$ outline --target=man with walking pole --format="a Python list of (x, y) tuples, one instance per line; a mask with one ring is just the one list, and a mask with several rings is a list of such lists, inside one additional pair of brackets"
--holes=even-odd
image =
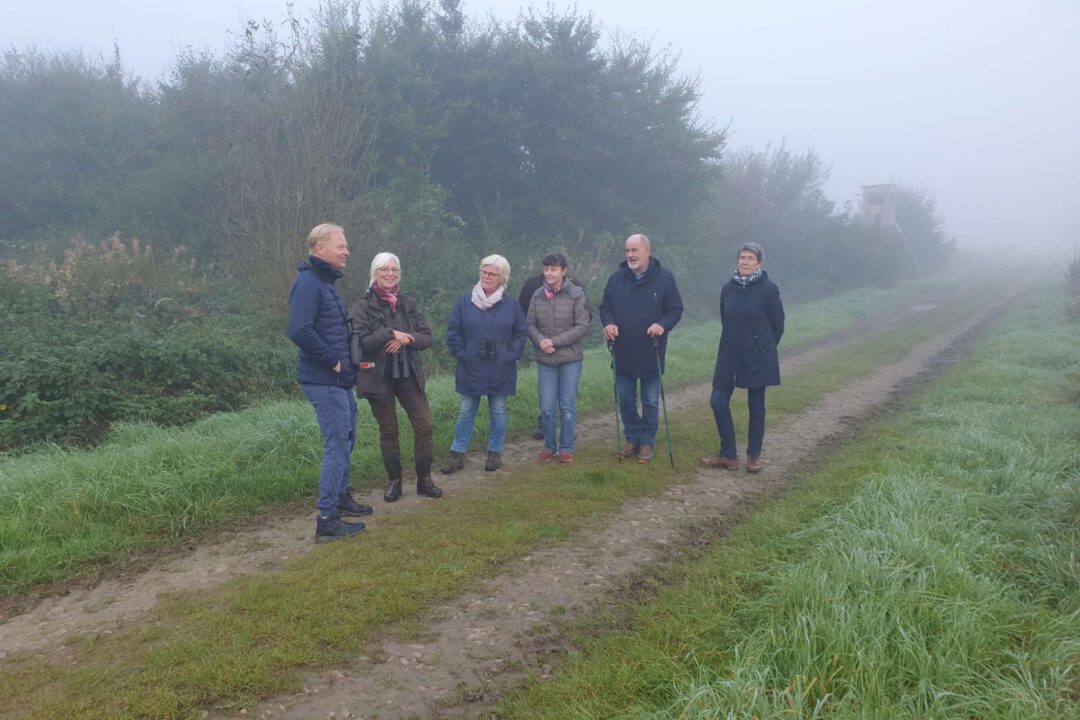
[[(625, 242), (626, 258), (608, 280), (599, 310), (605, 338), (611, 343), (619, 413), (622, 419), (625, 444), (618, 452), (619, 459), (638, 458), (639, 463), (649, 463), (653, 458), (656, 434), (659, 428), (659, 399), (668, 334), (678, 323), (683, 313), (683, 305), (673, 274), (652, 257), (650, 239), (642, 234), (633, 234)], [(639, 383), (641, 400), (640, 413), (638, 407)]]

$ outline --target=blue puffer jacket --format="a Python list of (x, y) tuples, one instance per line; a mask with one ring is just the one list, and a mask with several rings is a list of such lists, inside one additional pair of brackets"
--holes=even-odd
[[(343, 274), (320, 259), (310, 255), (306, 262), (298, 262), (296, 275), (290, 289), (289, 301), (288, 336), (298, 347), (298, 381), (302, 384), (333, 385), (350, 389), (355, 381), (350, 367), (348, 346), (349, 338), (346, 306), (334, 283)], [(336, 373), (333, 368), (340, 362), (341, 371)]]
[[(482, 311), (471, 301), (471, 292), (463, 295), (452, 309), (447, 330), (447, 347), (457, 360), (456, 391), (465, 395), (514, 395), (516, 391), (516, 378), (517, 362), (522, 356), (528, 334), (526, 319), (519, 303), (507, 294), (489, 310)], [(481, 352), (483, 340), (492, 340), (495, 359), (482, 359)]]

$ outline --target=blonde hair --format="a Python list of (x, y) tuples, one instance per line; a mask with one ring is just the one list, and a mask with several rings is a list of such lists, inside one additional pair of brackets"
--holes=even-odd
[(399, 284), (401, 276), (401, 264), (399, 258), (394, 254), (387, 252), (381, 252), (376, 255), (371, 262), (369, 274), (369, 287), (376, 283), (376, 274), (377, 270), (387, 267), (393, 261), (397, 263), (399, 270)]
[(310, 232), (308, 236), (308, 241), (309, 249), (313, 250), (318, 244), (330, 238), (334, 233), (339, 232), (344, 233), (343, 229), (340, 225), (329, 223), (324, 223), (314, 227)]
[(483, 258), (480, 263), (480, 269), (487, 265), (491, 265), (495, 266), (498, 272), (500, 287), (507, 287), (510, 274), (510, 266), (508, 261), (501, 255), (494, 254)]

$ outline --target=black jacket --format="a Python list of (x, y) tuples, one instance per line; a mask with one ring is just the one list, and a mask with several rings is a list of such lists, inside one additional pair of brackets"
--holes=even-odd
[(391, 310), (389, 303), (379, 297), (373, 289), (369, 289), (368, 294), (351, 308), (355, 331), (359, 337), (365, 361), (375, 361), (375, 368), (369, 370), (359, 369), (360, 374), (374, 373), (369, 377), (358, 378), (357, 394), (362, 397), (385, 401), (390, 400), (389, 385), (386, 374), (390, 358), (383, 348), (392, 339), (394, 329), (414, 336), (414, 342), (398, 351), (406, 353), (410, 369), (423, 392), (425, 385), (425, 376), (418, 352), (429, 348), (432, 343), (431, 329), (418, 307), (414, 297), (406, 294), (399, 295), (396, 311)]
[(719, 344), (713, 384), (717, 388), (753, 388), (780, 385), (780, 377), (777, 347), (784, 331), (785, 315), (777, 286), (770, 281), (766, 272), (762, 271), (761, 276), (745, 287), (731, 280), (721, 289), (720, 314), (723, 327)]
[(614, 360), (617, 374), (638, 378), (649, 378), (658, 376), (657, 353), (646, 331), (650, 325), (658, 322), (666, 331), (658, 340), (659, 361), (662, 367), (665, 357), (668, 334), (678, 324), (683, 312), (683, 304), (673, 274), (662, 267), (656, 258), (652, 257), (648, 268), (640, 279), (635, 277), (624, 260), (608, 280), (599, 310), (602, 326), (617, 325), (619, 333), (614, 345)]

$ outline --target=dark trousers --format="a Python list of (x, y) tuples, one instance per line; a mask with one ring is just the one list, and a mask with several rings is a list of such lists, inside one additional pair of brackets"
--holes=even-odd
[(433, 421), (427, 398), (414, 377), (388, 380), (391, 393), (388, 401), (369, 399), (371, 411), (379, 426), (380, 446), (385, 469), (392, 478), (401, 476), (401, 459), (398, 422), (395, 398), (404, 409), (412, 426), (414, 441), (414, 458), (418, 477), (429, 477), (433, 454)]
[[(735, 429), (730, 409), (730, 401), (735, 389), (733, 386), (724, 388), (713, 388), (710, 402), (714, 415), (721, 443), (720, 456), (727, 458), (737, 458)], [(765, 387), (747, 389), (749, 415), (747, 456), (756, 456), (761, 455), (765, 424)]]

